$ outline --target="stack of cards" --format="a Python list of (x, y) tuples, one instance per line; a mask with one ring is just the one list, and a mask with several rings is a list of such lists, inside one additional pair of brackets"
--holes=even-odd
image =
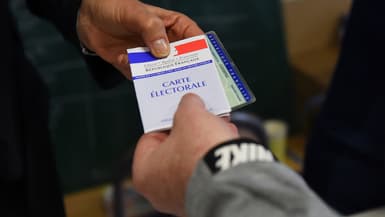
[(183, 95), (187, 93), (194, 93), (200, 96), (205, 103), (207, 110), (216, 115), (223, 115), (255, 101), (254, 96), (241, 76), (238, 70), (214, 32), (210, 32), (204, 35), (194, 37), (171, 43), (170, 46), (171, 50), (170, 54), (167, 58), (159, 59), (155, 58), (150, 52), (148, 48), (141, 47), (127, 50), (140, 113), (145, 133), (169, 129), (172, 127), (173, 117), (179, 103)]

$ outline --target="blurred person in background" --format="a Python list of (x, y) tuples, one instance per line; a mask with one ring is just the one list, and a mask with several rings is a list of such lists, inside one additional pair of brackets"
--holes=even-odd
[[(0, 193), (0, 215), (16, 217), (21, 216), (39, 216), (56, 217), (65, 216), (64, 211), (61, 192), (56, 171), (53, 150), (49, 136), (48, 122), (49, 104), (49, 95), (47, 89), (33, 67), (27, 59), (13, 18), (9, 8), (9, 1), (4, 0), (0, 2), (0, 23), (2, 27), (2, 33), (0, 37), (3, 47), (0, 62), (0, 183), (1, 188)], [(169, 54), (169, 41), (181, 39), (203, 33), (192, 20), (182, 14), (148, 5), (135, 0), (112, 0), (108, 1), (98, 0), (27, 0), (29, 8), (36, 14), (52, 22), (65, 37), (76, 46), (79, 46), (79, 38), (84, 47), (83, 52), (87, 54), (97, 53), (101, 58), (94, 56), (84, 57), (90, 67), (97, 81), (104, 87), (110, 87), (125, 78), (113, 68), (120, 70), (127, 77), (131, 77), (125, 53), (126, 48), (145, 45), (150, 47), (153, 54), (158, 57), (163, 57)]]
[(384, 59), (385, 41), (385, 1), (367, 0), (354, 0), (353, 6), (343, 42), (339, 61), (333, 78), (320, 114), (307, 145), (306, 157), (304, 166), (304, 177), (308, 184), (329, 204), (334, 208), (344, 214), (350, 214), (385, 205), (385, 92), (385, 63)]

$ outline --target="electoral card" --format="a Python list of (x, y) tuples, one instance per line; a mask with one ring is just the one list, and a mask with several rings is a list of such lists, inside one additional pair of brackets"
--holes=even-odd
[(255, 97), (253, 93), (243, 78), (234, 62), (228, 53), (218, 37), (215, 32), (211, 31), (206, 33), (210, 48), (214, 57), (215, 62), (226, 94), (227, 98), (232, 110), (238, 109), (254, 102), (255, 102)]
[(171, 52), (167, 58), (159, 59), (155, 58), (150, 52), (148, 48), (141, 47), (127, 50), (135, 89), (143, 126), (145, 133), (172, 128), (174, 114), (180, 101), (181, 97), (187, 93), (194, 93), (200, 96), (203, 100), (208, 110), (214, 114), (219, 115), (229, 113), (231, 110), (217, 67), (214, 57), (209, 47), (208, 41), (205, 35), (202, 35), (171, 43), (170, 44)]

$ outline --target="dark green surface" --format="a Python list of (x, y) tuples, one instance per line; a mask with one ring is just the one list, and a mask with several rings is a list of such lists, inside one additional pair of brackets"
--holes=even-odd
[[(53, 27), (31, 16), (26, 10), (20, 0), (13, 0), (13, 4), (20, 28), (24, 38), (27, 54), (39, 71), (49, 87), (51, 94), (51, 124), (52, 136), (56, 149), (58, 166), (64, 190), (68, 192), (110, 180), (117, 160), (126, 152), (132, 148), (142, 131), (133, 90), (129, 82), (109, 91), (100, 90), (90, 76), (80, 56), (71, 45), (65, 43)], [(212, 30), (216, 31), (231, 55), (256, 96), (256, 103), (246, 108), (266, 117), (289, 119), (291, 93), (290, 84), (291, 77), (286, 62), (281, 23), (280, 6), (278, 0), (239, 1), (206, 1), (200, 0), (191, 1), (167, 0), (165, 1), (151, 1), (152, 3), (184, 12), (192, 17), (206, 31)]]

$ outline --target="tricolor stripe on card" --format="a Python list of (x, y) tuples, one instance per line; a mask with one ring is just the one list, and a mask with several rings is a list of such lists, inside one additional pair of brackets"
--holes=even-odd
[[(201, 40), (197, 40), (183, 44), (175, 46), (175, 52), (174, 56), (177, 56), (207, 48), (209, 48), (205, 39), (199, 39)], [(143, 52), (138, 52), (128, 53), (128, 57), (130, 64), (141, 63), (154, 61), (159, 59), (153, 56), (150, 51), (147, 51)]]
[(192, 52), (207, 48), (207, 43), (205, 39), (201, 39), (199, 40), (198, 40), (190, 42), (176, 46), (175, 47), (176, 51), (177, 49), (177, 54), (174, 55), (176, 56)]
[(154, 57), (151, 53), (152, 52), (136, 52), (134, 53), (128, 53), (128, 57), (130, 64), (141, 63), (153, 61), (157, 60), (159, 58)]

